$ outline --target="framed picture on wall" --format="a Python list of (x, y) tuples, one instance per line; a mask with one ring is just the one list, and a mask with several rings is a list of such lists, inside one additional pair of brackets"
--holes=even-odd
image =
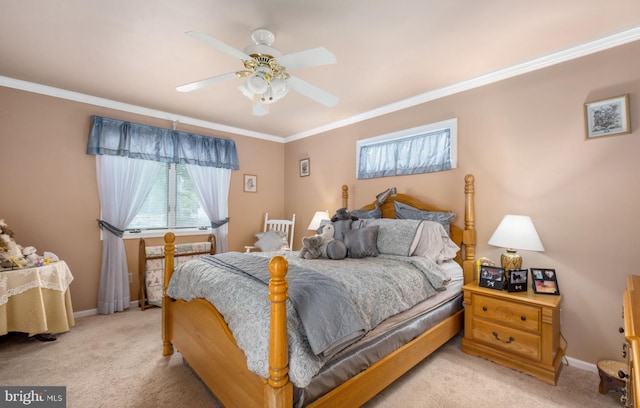
[(310, 175), (310, 159), (306, 158), (301, 160), (300, 161), (299, 167), (300, 177), (305, 177)]
[(560, 293), (555, 269), (549, 269), (531, 268), (532, 286), (534, 292), (538, 294), (542, 294), (559, 295)]
[(584, 113), (586, 136), (587, 140), (604, 136), (627, 134), (631, 132), (629, 113), (629, 94), (616, 97), (592, 102), (584, 104)]
[(246, 192), (256, 193), (257, 191), (257, 175), (245, 174), (244, 177), (243, 191)]

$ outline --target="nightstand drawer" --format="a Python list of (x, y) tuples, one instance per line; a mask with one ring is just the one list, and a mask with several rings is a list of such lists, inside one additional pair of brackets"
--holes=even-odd
[(490, 323), (482, 320), (474, 319), (472, 336), (475, 340), (487, 343), (493, 347), (504, 350), (510, 353), (514, 353), (534, 360), (539, 361), (541, 357), (541, 337), (518, 330)]
[(540, 308), (494, 298), (477, 294), (473, 294), (473, 315), (475, 317), (493, 320), (498, 322), (502, 325), (508, 325), (520, 329), (529, 331), (536, 334), (540, 333), (540, 328), (541, 312)]

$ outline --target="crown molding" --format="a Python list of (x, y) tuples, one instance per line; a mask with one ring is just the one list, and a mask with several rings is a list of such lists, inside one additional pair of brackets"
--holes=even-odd
[(391, 113), (493, 83), (538, 70), (636, 41), (640, 39), (640, 25), (632, 28), (573, 47), (522, 63), (511, 66), (454, 84), (421, 94), (344, 119), (286, 137), (282, 137), (197, 119), (102, 98), (7, 77), (0, 76), (0, 86), (12, 88), (74, 101), (176, 122), (192, 125), (208, 129), (281, 143), (286, 143), (308, 137)]
[(609, 49), (632, 42), (640, 40), (640, 25), (633, 28), (554, 53), (522, 63), (511, 66), (445, 87), (431, 91), (378, 108), (351, 117), (287, 137), (285, 141), (290, 142), (384, 115), (438, 99), (524, 74)]
[(285, 140), (281, 137), (240, 128), (233, 127), (217, 123), (197, 119), (162, 111), (125, 103), (53, 87), (35, 83), (20, 80), (8, 77), (0, 76), (0, 86), (16, 89), (73, 101), (107, 108), (175, 122), (197, 126), (203, 128), (260, 139), (281, 143)]

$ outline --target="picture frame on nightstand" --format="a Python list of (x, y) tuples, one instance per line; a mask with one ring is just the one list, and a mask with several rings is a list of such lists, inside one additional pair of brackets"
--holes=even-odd
[(526, 292), (528, 288), (528, 269), (513, 269), (508, 271), (506, 280), (507, 284), (507, 292)]
[(538, 294), (560, 295), (560, 292), (558, 284), (557, 277), (555, 269), (531, 268), (532, 286), (533, 291)]
[(505, 277), (504, 269), (499, 267), (486, 265), (480, 265), (479, 286), (482, 287), (499, 290), (503, 290), (504, 287)]

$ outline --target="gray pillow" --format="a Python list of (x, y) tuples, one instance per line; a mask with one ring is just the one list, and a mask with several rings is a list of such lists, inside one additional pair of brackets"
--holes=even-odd
[(420, 210), (414, 207), (395, 201), (394, 204), (396, 219), (411, 219), (435, 221), (443, 225), (448, 235), (450, 235), (450, 223), (455, 217), (455, 213), (451, 212), (439, 212)]
[(285, 248), (289, 245), (286, 239), (286, 234), (283, 232), (271, 230), (264, 233), (256, 233), (255, 235), (258, 240), (254, 246), (264, 252), (268, 252), (277, 251)]
[(371, 210), (351, 210), (351, 214), (358, 217), (360, 219), (378, 219), (382, 217), (382, 211), (379, 205), (376, 202), (375, 208)]
[(347, 249), (347, 256), (351, 258), (361, 258), (373, 256), (378, 256), (377, 239), (379, 230), (379, 226), (367, 227), (345, 231), (344, 236), (344, 242)]
[(379, 232), (377, 238), (377, 246), (379, 254), (385, 254), (403, 256), (411, 256), (412, 249), (412, 245), (415, 239), (418, 228), (423, 221), (412, 219), (395, 219), (383, 218), (377, 219), (367, 220), (366, 227), (379, 226)]

